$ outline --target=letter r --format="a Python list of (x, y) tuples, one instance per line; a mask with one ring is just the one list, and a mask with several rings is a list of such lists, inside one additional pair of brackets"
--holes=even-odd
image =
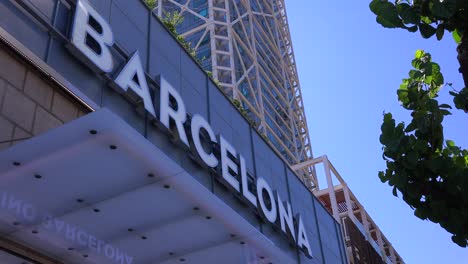
[[(167, 129), (171, 129), (170, 122), (171, 118), (175, 123), (180, 140), (187, 146), (189, 146), (189, 142), (184, 128), (184, 124), (187, 118), (187, 116), (184, 103), (180, 95), (175, 88), (174, 88), (161, 76), (159, 77), (160, 85), (160, 121)], [(173, 98), (177, 106), (175, 109), (171, 103), (171, 98)]]
[(109, 25), (89, 3), (85, 0), (78, 0), (76, 6), (76, 10), (72, 28), (71, 41), (74, 47), (84, 54), (95, 67), (102, 71), (107, 73), (112, 71), (113, 67), (113, 61), (112, 56), (108, 47), (113, 45), (114, 41), (112, 31)]

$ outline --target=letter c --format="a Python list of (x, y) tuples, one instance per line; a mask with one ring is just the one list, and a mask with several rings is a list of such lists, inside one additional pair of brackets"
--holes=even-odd
[(211, 142), (216, 143), (216, 137), (212, 129), (207, 121), (200, 115), (197, 114), (192, 117), (191, 124), (191, 130), (193, 142), (196, 150), (199, 156), (208, 167), (214, 168), (218, 165), (219, 161), (218, 160), (213, 153), (207, 153), (203, 147), (201, 141), (200, 134), (202, 128), (207, 132), (210, 138)]

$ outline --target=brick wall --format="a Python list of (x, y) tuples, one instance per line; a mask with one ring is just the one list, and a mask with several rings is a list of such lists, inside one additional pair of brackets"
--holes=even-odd
[(60, 88), (43, 78), (42, 74), (26, 64), (22, 61), (6, 47), (0, 45), (0, 151), (27, 138), (43, 133), (48, 130), (66, 123), (87, 113), (87, 109), (63, 93)]

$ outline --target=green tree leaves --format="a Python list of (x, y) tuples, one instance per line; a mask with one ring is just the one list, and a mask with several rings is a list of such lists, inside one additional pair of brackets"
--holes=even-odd
[(445, 0), (443, 1), (438, 0), (434, 1), (429, 1), (429, 9), (432, 14), (436, 17), (442, 19), (449, 19), (453, 16), (455, 15), (457, 9), (456, 6), (456, 0)]
[(464, 87), (460, 92), (456, 92), (452, 91), (449, 93), (454, 96), (454, 101), (453, 99), (456, 108), (462, 110), (463, 110), (468, 113), (468, 88)]
[(165, 12), (164, 17), (161, 18), (161, 20), (164, 24), (174, 35), (178, 35), (177, 30), (176, 32), (176, 27), (182, 23), (183, 23), (184, 19), (184, 17), (177, 11), (173, 11), (175, 12)]
[[(404, 79), (397, 92), (400, 101), (403, 107), (411, 112), (412, 121), (406, 126), (403, 122), (397, 123), (391, 113), (386, 113), (381, 127), (380, 141), (383, 146), (383, 157), (386, 162), (386, 170), (378, 173), (381, 181), (390, 185), (395, 196), (400, 192), (404, 201), (413, 209), (416, 217), (438, 223), (449, 232), (453, 234), (452, 241), (465, 248), (468, 243), (468, 203), (468, 151), (460, 148), (451, 140), (444, 140), (443, 128), (442, 124), (445, 117), (451, 114), (451, 106), (447, 104), (440, 104), (437, 100), (439, 91), (444, 87), (444, 79), (438, 64), (432, 61), (431, 55), (418, 49), (412, 62), (413, 68), (409, 73), (409, 77)], [(460, 93), (451, 92), (455, 97), (454, 101), (457, 108), (468, 107), (468, 91), (465, 87)]]
[(393, 3), (387, 0), (373, 0), (370, 4), (371, 11), (377, 16), (376, 21), (383, 26), (387, 28), (400, 28), (405, 29), (411, 32), (415, 32), (419, 31), (423, 38), (430, 38), (435, 35), (439, 41), (442, 39), (446, 30), (450, 32), (459, 32), (453, 37), (459, 40), (461, 34), (467, 27), (465, 20), (468, 15), (468, 9), (464, 0), (426, 0), (404, 1), (397, 0)]
[(459, 32), (461, 31), (455, 30), (454, 30), (452, 34), (452, 35), (454, 39), (457, 44), (460, 44), (462, 36), (463, 35)]
[(436, 29), (432, 26), (429, 24), (424, 23), (420, 23), (419, 26), (419, 30), (421, 34), (424, 38), (429, 38), (433, 36), (436, 32)]
[(157, 3), (158, 5), (157, 0), (144, 0), (144, 1), (150, 9), (154, 9), (157, 5)]
[[(440, 66), (436, 63), (432, 62), (431, 54), (426, 53), (422, 50), (418, 50), (415, 55), (415, 59), (413, 59), (412, 64), (414, 68), (409, 73), (409, 78), (403, 80), (397, 92), (399, 100), (403, 107), (409, 110), (414, 110), (417, 102), (424, 100), (435, 98), (437, 94), (444, 84), (444, 78), (440, 70)], [(431, 102), (434, 109), (437, 105)], [(427, 105), (431, 107), (431, 104)]]
[(406, 3), (403, 3), (396, 6), (398, 11), (398, 13), (401, 18), (403, 23), (406, 24), (417, 24), (421, 18), (419, 13), (418, 13), (416, 8)]
[(377, 22), (384, 26), (384, 27), (391, 28), (397, 28), (402, 27), (404, 26), (399, 16), (399, 14), (395, 5), (389, 2), (385, 1), (372, 1), (370, 5), (370, 9), (377, 15)]

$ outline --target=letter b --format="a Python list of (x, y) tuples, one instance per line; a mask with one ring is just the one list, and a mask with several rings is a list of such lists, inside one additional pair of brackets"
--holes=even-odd
[(108, 23), (101, 17), (97, 11), (92, 8), (86, 0), (78, 0), (76, 6), (76, 10), (73, 24), (71, 41), (74, 47), (84, 54), (93, 65), (88, 65), (107, 73), (112, 72), (113, 66), (113, 61), (112, 56), (108, 47), (113, 45), (114, 41), (112, 31)]

